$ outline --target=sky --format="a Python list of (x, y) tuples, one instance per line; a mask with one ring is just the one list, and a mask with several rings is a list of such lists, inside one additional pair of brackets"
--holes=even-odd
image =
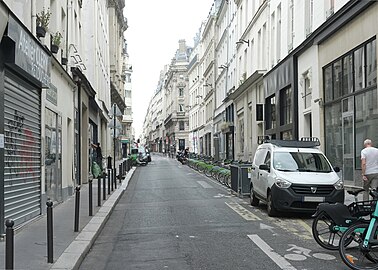
[(133, 69), (132, 79), (133, 119), (133, 125), (135, 129), (135, 135), (137, 139), (141, 133), (149, 102), (153, 94), (157, 87), (160, 72), (166, 64), (170, 64), (171, 60), (174, 56), (179, 44), (177, 43), (181, 39), (185, 39), (188, 46), (193, 46), (193, 39), (200, 27), (202, 21), (206, 20), (214, 0), (143, 0), (125, 0), (125, 5), (124, 14), (128, 21), (128, 28), (125, 33), (125, 37), (127, 41), (129, 59)]

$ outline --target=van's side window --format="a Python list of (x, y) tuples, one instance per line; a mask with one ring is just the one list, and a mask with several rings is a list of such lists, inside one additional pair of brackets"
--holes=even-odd
[(258, 148), (255, 154), (254, 162), (256, 166), (258, 166), (262, 164), (263, 164), (265, 155), (265, 149), (261, 148), (259, 150)]
[(265, 164), (269, 166), (270, 168), (271, 160), (271, 156), (270, 151), (268, 151), (265, 158), (264, 163)]

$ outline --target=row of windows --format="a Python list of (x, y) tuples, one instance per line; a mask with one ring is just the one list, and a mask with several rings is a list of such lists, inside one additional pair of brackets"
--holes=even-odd
[(324, 90), (325, 102), (329, 102), (343, 97), (360, 90), (377, 84), (377, 69), (376, 46), (376, 41), (375, 39), (364, 44), (331, 63), (323, 69), (324, 81)]

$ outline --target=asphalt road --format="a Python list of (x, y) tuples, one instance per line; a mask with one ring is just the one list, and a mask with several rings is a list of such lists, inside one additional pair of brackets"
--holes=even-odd
[(273, 270), (277, 269), (296, 270), (346, 269), (337, 252), (323, 249), (313, 240), (311, 232), (312, 218), (298, 215), (273, 218), (267, 216), (264, 204), (256, 208), (249, 205), (249, 198), (238, 198), (227, 188), (186, 166), (183, 166), (174, 159), (153, 155), (153, 160), (147, 167), (138, 167), (127, 189), (95, 243), (79, 269), (173, 269), (177, 270), (196, 269), (266, 269)]

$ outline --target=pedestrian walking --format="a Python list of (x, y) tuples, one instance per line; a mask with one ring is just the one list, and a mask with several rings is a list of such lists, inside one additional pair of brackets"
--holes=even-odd
[(369, 200), (369, 187), (374, 189), (378, 187), (378, 149), (374, 147), (370, 139), (366, 139), (364, 142), (364, 148), (361, 152), (361, 165), (362, 171), (363, 187), (365, 190), (363, 197), (364, 200)]

